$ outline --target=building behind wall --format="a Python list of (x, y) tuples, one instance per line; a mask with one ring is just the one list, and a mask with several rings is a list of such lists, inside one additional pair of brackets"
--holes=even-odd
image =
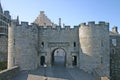
[(111, 80), (119, 80), (120, 78), (120, 34), (118, 32), (117, 27), (113, 27), (111, 32), (110, 33), (110, 72)]
[(3, 11), (1, 4), (0, 2), (0, 62), (3, 61), (7, 61), (7, 55), (8, 47), (7, 49), (8, 41), (8, 23), (10, 22), (11, 18), (10, 13), (9, 15), (9, 11)]

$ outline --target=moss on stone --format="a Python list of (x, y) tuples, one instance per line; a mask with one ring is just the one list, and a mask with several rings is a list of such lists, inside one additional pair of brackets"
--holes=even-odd
[(5, 62), (0, 62), (0, 71), (6, 69), (7, 69), (7, 61), (3, 61)]

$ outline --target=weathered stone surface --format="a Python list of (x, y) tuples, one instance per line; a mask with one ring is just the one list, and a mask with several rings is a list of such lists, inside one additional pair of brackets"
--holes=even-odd
[(7, 50), (8, 52), (7, 48), (8, 44), (8, 39), (7, 41), (8, 37), (8, 25), (11, 19), (11, 17), (9, 13), (9, 11), (3, 11), (1, 4), (0, 2), (0, 62), (8, 61), (7, 60), (7, 52), (8, 54)]
[(19, 67), (15, 66), (9, 69), (4, 70), (0, 72), (0, 80), (9, 80), (14, 77), (19, 73)]
[[(27, 70), (36, 69), (39, 67), (43, 66), (42, 63), (43, 61), (48, 67), (52, 67), (54, 62), (54, 54), (56, 50), (61, 49), (65, 52), (65, 66), (70, 68), (74, 67), (74, 66), (84, 70), (85, 71), (89, 73), (92, 73), (96, 68), (101, 71), (104, 72), (104, 76), (110, 77), (109, 76), (109, 31), (109, 24), (104, 22), (100, 22), (97, 24), (96, 24), (93, 22), (89, 22), (88, 25), (84, 24), (82, 24), (73, 28), (70, 28), (70, 26), (64, 26), (64, 28), (60, 27), (62, 26), (56, 26), (55, 28), (51, 27), (54, 25), (44, 28), (46, 27), (41, 27), (37, 24), (34, 24), (34, 23), (30, 25), (26, 22), (20, 22), (22, 23), (18, 25), (17, 23), (11, 23), (11, 25), (9, 29), (11, 29), (9, 36), (9, 48), (8, 46), (9, 54), (8, 61), (11, 61), (8, 63), (12, 65), (12, 66), (16, 65), (20, 67), (21, 70)], [(101, 76), (99, 72), (97, 73)], [(15, 25), (17, 26), (12, 26)], [(73, 63), (74, 61), (74, 65)]]
[[(109, 25), (105, 25), (105, 21), (104, 24), (101, 25), (101, 23), (97, 24), (93, 23), (94, 22), (89, 22), (88, 25), (82, 24), (79, 29), (79, 33), (80, 49), (81, 53), (80, 54), (80, 68), (88, 72), (93, 72), (93, 70), (97, 68), (103, 71), (104, 73), (105, 71), (105, 75), (109, 76), (109, 50), (110, 50), (109, 47), (109, 33), (108, 28), (109, 30)], [(101, 65), (103, 66), (100, 66)]]
[[(112, 33), (114, 34), (110, 34), (110, 72), (111, 80), (119, 80), (120, 78), (120, 35), (117, 33)], [(115, 32), (115, 31), (114, 30), (114, 32)]]
[(5, 36), (0, 36), (0, 62), (5, 61), (7, 61), (7, 57), (8, 49), (8, 38)]

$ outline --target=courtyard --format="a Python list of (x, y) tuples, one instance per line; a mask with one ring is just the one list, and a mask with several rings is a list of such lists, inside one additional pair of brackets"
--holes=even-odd
[(35, 70), (23, 71), (22, 71), (14, 78), (10, 80), (96, 80), (94, 76), (85, 72), (84, 71), (77, 68), (76, 67), (72, 68), (67, 68), (64, 66), (64, 62), (61, 56), (57, 56), (53, 66), (51, 67), (46, 67), (48, 66), (44, 67), (41, 67)]

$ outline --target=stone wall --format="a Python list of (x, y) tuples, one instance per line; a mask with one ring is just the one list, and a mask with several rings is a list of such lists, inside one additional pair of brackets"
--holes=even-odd
[(8, 40), (7, 36), (4, 36), (0, 35), (0, 62), (5, 61), (7, 61), (7, 57), (8, 47)]
[[(104, 22), (99, 22), (99, 24), (95, 24), (94, 22), (89, 22), (88, 25), (82, 24), (73, 28), (70, 28), (70, 26), (66, 26), (63, 28), (60, 27), (62, 26), (57, 26), (54, 28), (53, 28), (50, 26), (44, 28), (35, 24), (28, 25), (28, 23), (26, 22), (21, 22), (21, 24), (13, 26), (11, 26), (11, 34), (8, 34), (12, 37), (8, 38), (12, 40), (8, 42), (10, 43), (8, 51), (9, 50), (10, 50), (8, 54), (9, 56), (10, 54), (8, 61), (11, 61), (7, 64), (14, 64), (11, 66), (19, 66), (21, 70), (27, 70), (36, 69), (36, 68), (41, 66), (40, 61), (43, 61), (39, 58), (44, 57), (45, 57), (45, 62), (49, 68), (50, 67), (52, 66), (52, 63), (54, 52), (57, 49), (61, 49), (65, 51), (65, 63), (66, 67), (73, 67), (72, 60), (75, 55), (77, 58), (77, 65), (75, 66), (79, 67), (85, 71), (90, 73), (95, 69), (97, 68), (104, 72), (103, 75), (109, 77), (109, 24)], [(14, 27), (13, 29), (12, 31), (12, 27)]]
[(112, 34), (114, 35), (110, 35), (110, 74), (111, 80), (119, 80), (120, 78), (120, 34)]
[[(66, 67), (72, 67), (72, 56), (73, 54), (78, 55), (79, 48), (77, 47), (79, 47), (78, 43), (79, 45), (78, 40), (79, 42), (78, 37), (78, 26), (73, 28), (70, 28), (70, 26), (66, 26), (63, 28), (60, 26), (56, 26), (56, 28), (48, 27), (46, 28), (40, 27), (39, 32), (39, 50), (40, 52), (39, 57), (44, 56), (46, 57), (46, 62), (48, 66), (51, 66), (52, 64), (52, 55), (54, 54), (54, 50), (59, 49), (63, 49), (66, 53)], [(79, 60), (77, 60), (78, 64), (77, 62), (77, 66), (79, 66)], [(42, 44), (43, 42), (44, 44), (44, 45)], [(79, 57), (76, 58), (79, 59)], [(74, 45), (75, 43), (75, 47)]]
[(22, 22), (21, 25), (16, 26), (14, 30), (15, 30), (15, 36), (14, 34), (15, 38), (14, 40), (15, 42), (14, 41), (15, 49), (15, 54), (14, 61), (13, 61), (15, 65), (19, 66), (21, 70), (27, 70), (36, 69), (37, 67), (37, 61), (38, 57), (37, 59), (38, 51), (38, 46), (37, 41), (38, 43), (37, 37), (38, 39), (37, 32), (38, 34), (37, 30), (38, 31), (36, 26), (34, 25), (28, 25), (28, 23), (26, 22)]
[(92, 73), (96, 78), (96, 80), (110, 80), (109, 77), (105, 76), (102, 70), (98, 69), (97, 67), (96, 69), (94, 69)]
[(19, 67), (15, 66), (16, 67), (13, 67), (9, 69), (4, 70), (0, 72), (0, 80), (9, 80), (14, 77), (19, 73)]

